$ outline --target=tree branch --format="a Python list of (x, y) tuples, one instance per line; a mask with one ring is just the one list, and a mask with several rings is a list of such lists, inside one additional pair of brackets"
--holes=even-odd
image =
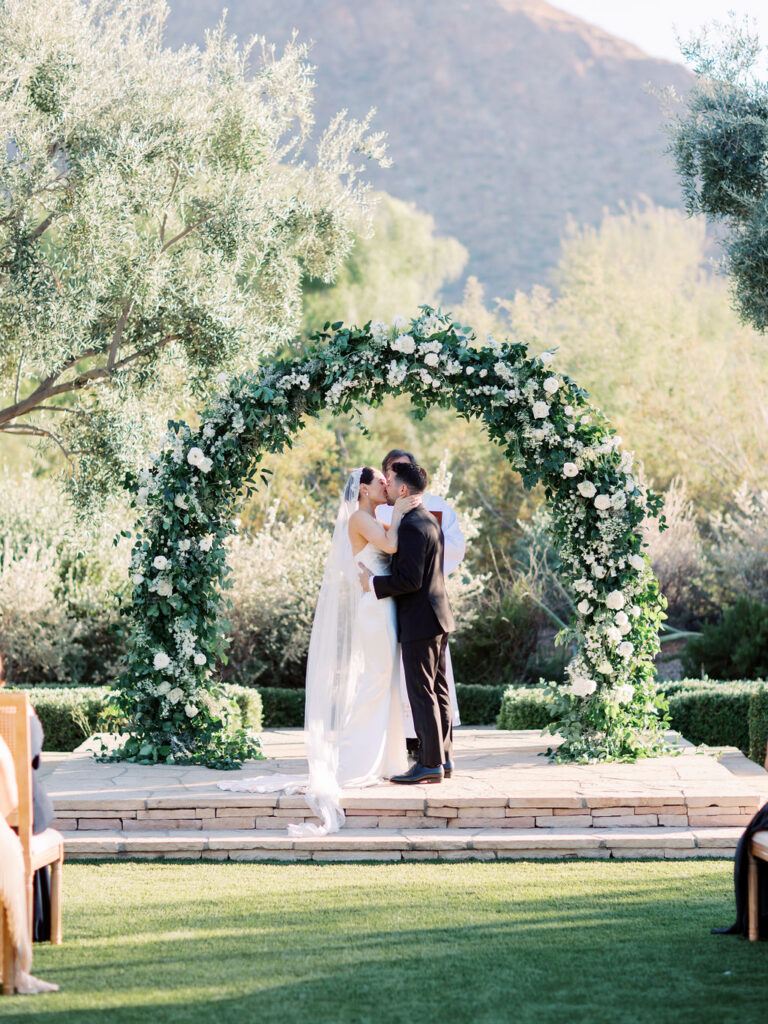
[(14, 403), (17, 403), (19, 398), (19, 391), (21, 374), (24, 360), (22, 355), (19, 360), (14, 390)]
[(191, 232), (202, 226), (209, 221), (213, 219), (213, 213), (211, 215), (194, 224), (189, 225), (162, 247), (161, 252), (162, 253), (166, 252), (169, 248), (182, 239)]
[(179, 179), (180, 171), (179, 165), (172, 161), (175, 171), (174, 177), (168, 198), (166, 201), (166, 209), (164, 213), (161, 226), (160, 237), (161, 244), (164, 243), (165, 235), (165, 229), (167, 221), (167, 207), (170, 203), (173, 197)]
[(16, 435), (39, 436), (44, 436), (49, 438), (56, 443), (69, 463), (74, 474), (76, 468), (72, 457), (73, 453), (67, 449), (57, 435), (51, 431), (32, 425), (0, 425), (0, 431)]
[(111, 371), (114, 367), (122, 335), (134, 300), (131, 297), (125, 304), (115, 330), (110, 348), (107, 361), (106, 370)]

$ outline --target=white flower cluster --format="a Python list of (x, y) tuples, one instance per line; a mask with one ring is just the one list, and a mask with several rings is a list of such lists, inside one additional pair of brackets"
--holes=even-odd
[(187, 454), (187, 462), (204, 473), (210, 472), (213, 464), (211, 459), (205, 456), (204, 452), (198, 447), (191, 447)]

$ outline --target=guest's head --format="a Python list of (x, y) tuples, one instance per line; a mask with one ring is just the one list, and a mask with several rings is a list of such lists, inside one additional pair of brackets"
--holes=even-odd
[(416, 465), (417, 461), (413, 454), (403, 449), (392, 449), (387, 453), (382, 462), (382, 471), (387, 477), (394, 462), (409, 462)]

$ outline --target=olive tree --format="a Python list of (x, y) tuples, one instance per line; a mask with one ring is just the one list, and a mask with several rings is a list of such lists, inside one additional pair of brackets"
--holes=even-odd
[(174, 50), (162, 46), (166, 8), (162, 0), (0, 0), (0, 433), (36, 436), (59, 447), (72, 462), (75, 488), (83, 498), (107, 494), (143, 457), (167, 414), (209, 397), (222, 373), (243, 372), (287, 342), (301, 323), (301, 279), (332, 280), (347, 255), (368, 203), (358, 154), (384, 162), (383, 138), (369, 131), (370, 116), (360, 123), (340, 114), (318, 138), (310, 161), (303, 156), (312, 126), (312, 72), (305, 47), (291, 39), (281, 55), (258, 39), (240, 46), (220, 25), (208, 34), (205, 47)]
[(761, 49), (758, 38), (750, 31), (748, 23), (733, 20), (726, 26), (715, 23), (683, 46), (683, 51), (697, 78), (685, 101), (685, 110), (671, 123), (672, 149), (683, 187), (687, 210), (724, 223), (725, 264), (732, 281), (736, 308), (743, 318), (763, 333), (768, 329), (768, 82), (761, 79), (759, 70)]

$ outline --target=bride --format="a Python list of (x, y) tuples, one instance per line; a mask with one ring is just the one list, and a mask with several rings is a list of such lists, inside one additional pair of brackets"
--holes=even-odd
[(344, 489), (325, 569), (310, 639), (306, 681), (305, 724), (309, 777), (266, 776), (218, 784), (220, 788), (232, 791), (306, 793), (307, 803), (322, 825), (288, 826), (293, 835), (322, 834), (338, 831), (346, 819), (340, 805), (341, 789), (368, 786), (408, 769), (400, 694), (395, 605), (392, 598), (377, 600), (374, 594), (361, 592), (357, 564), (362, 563), (376, 575), (390, 574), (390, 557), (397, 549), (398, 529), (403, 515), (419, 504), (420, 495), (397, 499), (389, 529), (375, 519), (375, 509), (387, 501), (385, 476), (371, 466), (353, 470)]

